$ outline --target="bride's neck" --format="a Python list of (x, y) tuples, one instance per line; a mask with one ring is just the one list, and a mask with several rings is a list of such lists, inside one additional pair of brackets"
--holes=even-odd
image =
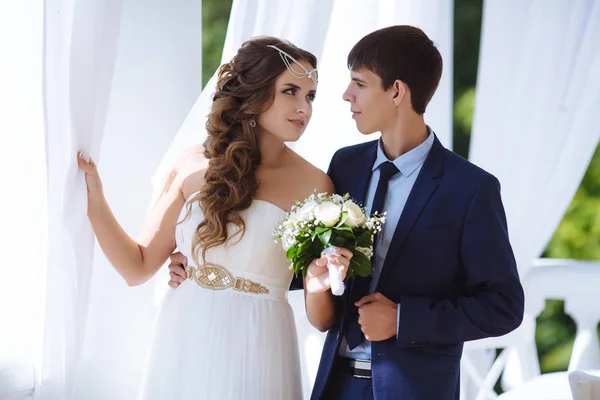
[(266, 167), (273, 166), (279, 163), (284, 155), (285, 155), (288, 149), (284, 142), (272, 135), (264, 133), (262, 134), (259, 133), (257, 136), (258, 140), (258, 146), (261, 156), (261, 166)]

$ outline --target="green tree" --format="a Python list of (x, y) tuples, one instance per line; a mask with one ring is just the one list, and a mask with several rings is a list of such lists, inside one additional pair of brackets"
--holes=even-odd
[(600, 260), (600, 145), (596, 150), (579, 188), (562, 220), (544, 252), (544, 256), (555, 258), (571, 258), (583, 260)]
[(231, 10), (232, 0), (203, 0), (202, 5), (202, 43), (203, 47), (202, 64), (202, 86), (204, 87), (208, 81), (212, 76), (220, 64), (229, 18)]
[(470, 137), (475, 99), (475, 90), (479, 57), (480, 37), (482, 14), (482, 0), (455, 0), (454, 19), (454, 42), (453, 67), (454, 73), (453, 80), (454, 98), (453, 138), (453, 148), (455, 152), (466, 158), (468, 157)]

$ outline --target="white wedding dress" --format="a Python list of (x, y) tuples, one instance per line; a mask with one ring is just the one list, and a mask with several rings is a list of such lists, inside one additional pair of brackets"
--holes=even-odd
[[(300, 363), (295, 324), (292, 310), (287, 300), (287, 293), (292, 276), (283, 249), (272, 240), (273, 227), (286, 214), (282, 209), (266, 201), (254, 200), (249, 208), (241, 213), (247, 227), (242, 240), (238, 234), (228, 244), (209, 249), (206, 256), (207, 268), (197, 268), (191, 255), (192, 241), (195, 230), (204, 217), (199, 205), (194, 201), (189, 217), (175, 229), (178, 249), (188, 258), (188, 273), (193, 274), (176, 289), (170, 289), (163, 302), (154, 334), (153, 342), (142, 388), (141, 398), (151, 400), (220, 399), (257, 399), (290, 400), (302, 398)], [(180, 214), (180, 221), (186, 216), (187, 202)], [(237, 228), (231, 224), (229, 233), (235, 233)]]

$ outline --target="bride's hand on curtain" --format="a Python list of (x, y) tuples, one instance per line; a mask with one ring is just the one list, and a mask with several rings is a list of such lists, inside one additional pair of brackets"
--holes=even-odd
[(88, 195), (95, 195), (103, 193), (102, 187), (102, 183), (99, 175), (97, 167), (95, 163), (90, 156), (88, 160), (84, 159), (83, 155), (80, 151), (77, 157), (77, 161), (79, 166), (85, 174), (85, 179), (88, 192)]

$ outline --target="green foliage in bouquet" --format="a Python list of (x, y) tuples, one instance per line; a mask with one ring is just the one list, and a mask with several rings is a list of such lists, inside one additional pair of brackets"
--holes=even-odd
[(351, 200), (348, 193), (344, 196), (321, 193), (312, 195), (303, 202), (298, 202), (279, 224), (274, 228), (274, 237), (276, 242), (281, 242), (286, 254), (287, 259), (291, 261), (291, 268), (298, 277), (301, 271), (304, 278), (308, 268), (313, 259), (320, 257), (323, 250), (331, 246), (341, 247), (349, 250), (353, 253), (347, 277), (371, 275), (371, 259), (373, 251), (373, 242), (374, 234), (381, 230), (381, 226), (385, 221), (385, 215), (366, 216), (364, 208), (359, 207), (355, 201)]

